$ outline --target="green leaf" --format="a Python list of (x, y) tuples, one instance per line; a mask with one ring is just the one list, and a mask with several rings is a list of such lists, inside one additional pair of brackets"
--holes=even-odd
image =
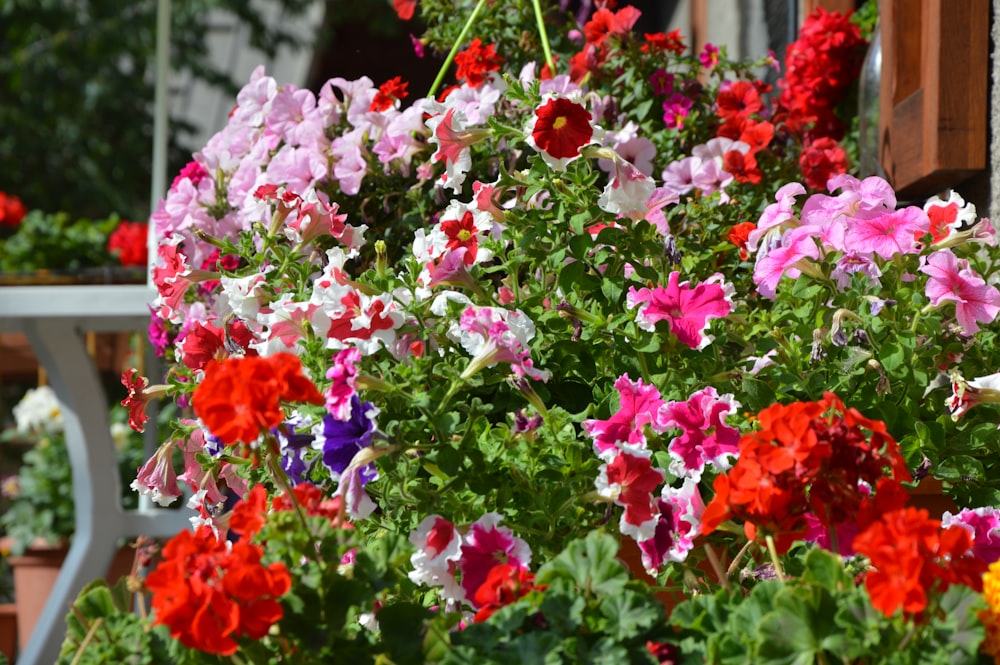
[(557, 556), (540, 569), (537, 576), (537, 585), (551, 585), (561, 580), (571, 582), (586, 595), (613, 595), (621, 592), (630, 578), (625, 568), (617, 558), (618, 544), (612, 536), (600, 531), (592, 531), (583, 539), (574, 540)]
[(383, 634), (392, 638), (381, 641), (397, 665), (419, 664), (424, 662), (422, 650), (425, 633), (424, 622), (432, 616), (427, 609), (414, 603), (399, 603), (382, 607), (377, 614), (379, 626)]
[(637, 636), (664, 619), (663, 606), (649, 594), (641, 595), (627, 588), (621, 593), (604, 597), (600, 606), (601, 613), (607, 618), (606, 631), (617, 640), (625, 640)]

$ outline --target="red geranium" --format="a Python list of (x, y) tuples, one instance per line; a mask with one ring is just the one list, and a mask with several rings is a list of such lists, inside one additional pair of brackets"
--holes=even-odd
[(484, 46), (479, 38), (474, 38), (468, 48), (456, 54), (454, 60), (457, 66), (456, 77), (460, 80), (464, 80), (472, 87), (479, 87), (485, 80), (485, 75), (492, 71), (498, 71), (504, 59), (496, 53), (496, 46), (492, 44)]
[(521, 567), (508, 564), (499, 564), (490, 569), (485, 581), (478, 587), (473, 599), (476, 606), (480, 608), (473, 619), (477, 622), (481, 622), (487, 619), (499, 608), (510, 604), (534, 590), (534, 575)]
[(824, 137), (811, 142), (802, 152), (799, 161), (807, 186), (813, 189), (820, 190), (825, 189), (829, 179), (834, 176), (846, 173), (848, 165), (846, 151), (832, 138)]
[(381, 112), (390, 108), (395, 100), (402, 100), (408, 96), (408, 82), (403, 81), (399, 75), (382, 84), (373, 98), (369, 110)]
[(0, 228), (6, 228), (13, 229), (20, 225), (21, 222), (26, 214), (26, 209), (21, 200), (17, 196), (6, 194), (0, 190)]
[(266, 357), (230, 357), (223, 361), (210, 361), (205, 368), (205, 378), (194, 392), (193, 405), (195, 412), (212, 434), (228, 445), (238, 442), (248, 443), (257, 439), (262, 429), (270, 429), (280, 424), (285, 418), (280, 402), (304, 402), (323, 405), (324, 399), (311, 381), (302, 374), (301, 362), (297, 356), (287, 353), (280, 353)]
[(277, 600), (291, 588), (291, 578), (285, 564), (276, 562), (266, 566), (261, 564), (261, 548), (241, 540), (230, 547), (226, 542), (218, 540), (210, 527), (201, 525), (195, 533), (184, 529), (164, 546), (162, 562), (146, 577), (146, 585), (152, 593), (152, 606), (155, 612), (155, 622), (169, 627), (172, 636), (189, 648), (212, 654), (231, 655), (239, 649), (235, 638), (245, 635), (256, 640), (265, 635), (284, 613)]
[(141, 222), (121, 221), (108, 238), (107, 249), (110, 254), (117, 257), (122, 266), (135, 266), (146, 267), (148, 259), (148, 224)]

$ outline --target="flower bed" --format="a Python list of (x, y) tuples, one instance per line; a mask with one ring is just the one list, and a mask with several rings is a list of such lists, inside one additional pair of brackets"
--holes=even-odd
[[(792, 48), (777, 92), (715, 47), (689, 56), (679, 34), (634, 35), (635, 8), (599, 9), (573, 33), (531, 31), (561, 16), (513, 3), (476, 4), (464, 26), (427, 1), (422, 47), (455, 46), (458, 86), (404, 107), (405, 82), (332, 79), (317, 95), (275, 82), (259, 69), (240, 93), (230, 121), (179, 175), (153, 220), (162, 237), (154, 280), (159, 291), (150, 335), (172, 367), (162, 385), (126, 372), (133, 425), (142, 429), (146, 401), (169, 394), (193, 413), (139, 473), (138, 487), (165, 504), (180, 496), (179, 479), (194, 490), (195, 528), (170, 540), (145, 582), (154, 612), (145, 619), (112, 613), (140, 652), (190, 662), (228, 655), (255, 662), (745, 662), (976, 662), (980, 648), (995, 653), (994, 619), (980, 594), (997, 535), (996, 492), (995, 413), (973, 405), (995, 400), (994, 376), (965, 381), (960, 373), (997, 366), (993, 340), (1000, 293), (989, 281), (995, 233), (957, 194), (901, 207), (886, 181), (847, 174), (850, 132), (835, 111), (865, 50), (857, 26), (819, 11)], [(111, 605), (106, 588), (86, 593), (71, 622), (64, 658), (111, 640), (82, 608)], [(931, 473), (967, 510), (939, 519), (908, 505), (908, 488)], [(616, 558), (620, 541), (636, 547), (654, 586), (636, 580)], [(653, 592), (687, 599), (667, 613)]]

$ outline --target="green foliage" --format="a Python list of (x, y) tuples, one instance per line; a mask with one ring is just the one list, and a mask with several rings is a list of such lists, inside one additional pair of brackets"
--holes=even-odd
[(27, 214), (15, 232), (3, 241), (0, 250), (0, 270), (7, 272), (19, 272), (46, 269), (62, 271), (78, 271), (82, 269), (110, 265), (114, 263), (107, 249), (108, 236), (121, 221), (116, 214), (100, 221), (73, 217), (66, 213), (47, 214), (36, 209)]

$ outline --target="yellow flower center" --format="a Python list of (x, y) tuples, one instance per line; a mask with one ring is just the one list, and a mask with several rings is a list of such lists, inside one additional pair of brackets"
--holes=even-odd
[(471, 238), (472, 234), (468, 229), (463, 229), (458, 232), (457, 236), (460, 241), (465, 242)]
[(559, 116), (554, 120), (553, 125), (553, 129), (558, 130), (565, 126), (569, 120), (564, 116)]

